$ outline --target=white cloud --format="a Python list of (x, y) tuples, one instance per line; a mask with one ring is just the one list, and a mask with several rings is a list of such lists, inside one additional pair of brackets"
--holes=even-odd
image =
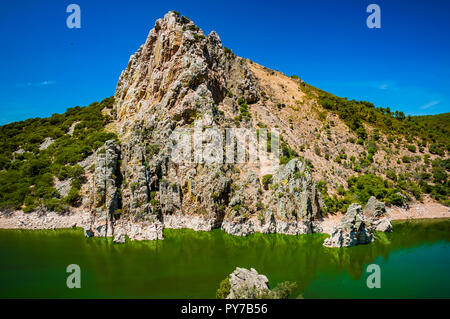
[(337, 82), (333, 82), (327, 83), (328, 85), (333, 86), (345, 87), (362, 88), (376, 89), (385, 90), (390, 90), (394, 91), (398, 90), (396, 83), (393, 81), (376, 81), (366, 80), (363, 80), (359, 81), (351, 81)]
[(37, 83), (38, 86), (44, 86), (54, 84), (56, 83), (56, 81), (50, 80), (49, 81), (45, 80), (45, 81)]
[(56, 83), (56, 81), (52, 80), (43, 80), (45, 81), (37, 82), (30, 82), (20, 83), (16, 84), (16, 86), (21, 88), (24, 87), (34, 87), (38, 86), (39, 87), (51, 85)]
[(427, 109), (439, 103), (440, 101), (438, 100), (434, 100), (436, 101), (432, 101), (420, 107), (420, 109)]

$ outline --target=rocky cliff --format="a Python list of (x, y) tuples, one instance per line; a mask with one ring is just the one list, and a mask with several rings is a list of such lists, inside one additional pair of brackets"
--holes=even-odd
[[(94, 220), (89, 230), (89, 234), (115, 236), (116, 228), (130, 236), (123, 223), (157, 225), (148, 234), (140, 237), (148, 239), (161, 238), (161, 227), (180, 228), (184, 227), (200, 230), (210, 230), (219, 226), (232, 235), (245, 235), (255, 232), (297, 234), (313, 232), (316, 219), (321, 217), (321, 211), (325, 207), (307, 165), (298, 159), (294, 159), (269, 171), (260, 160), (239, 163), (219, 161), (210, 163), (192, 158), (181, 163), (173, 160), (173, 135), (176, 130), (196, 128), (203, 134), (200, 143), (205, 143), (208, 138), (207, 128), (214, 128), (225, 135), (226, 128), (237, 127), (250, 130), (256, 128), (256, 124), (250, 113), (245, 113), (243, 109), (259, 100), (261, 93), (245, 59), (239, 58), (222, 46), (219, 36), (213, 31), (207, 36), (189, 20), (170, 11), (163, 19), (157, 20), (146, 41), (130, 59), (127, 67), (121, 74), (115, 94), (114, 121), (110, 126), (119, 134), (120, 146), (110, 141), (105, 144), (106, 151), (97, 156), (93, 178), (93, 200), (91, 204)], [(263, 173), (272, 172), (271, 185), (277, 185), (266, 190), (262, 183)]]
[[(339, 247), (371, 242), (374, 231), (392, 231), (391, 222), (382, 202), (407, 208), (412, 195), (418, 200), (448, 202), (448, 159), (442, 143), (447, 136), (434, 136), (427, 126), (391, 113), (368, 102), (342, 99), (309, 85), (296, 76), (288, 76), (237, 56), (222, 44), (216, 31), (207, 35), (189, 19), (174, 12), (169, 12), (155, 23), (145, 42), (129, 60), (119, 79), (114, 97), (84, 108), (71, 108), (64, 114), (1, 127), (0, 133), (7, 156), (0, 159), (0, 210), (42, 214), (50, 212), (79, 214), (82, 218), (74, 217), (58, 224), (83, 226), (86, 236), (113, 236), (115, 242), (124, 242), (126, 237), (133, 239), (163, 239), (163, 228), (188, 228), (207, 231), (219, 227), (230, 234), (244, 236), (255, 232), (289, 234), (293, 235), (325, 231), (333, 234), (325, 245)], [(346, 215), (334, 229), (323, 225), (323, 218), (329, 213), (345, 211)], [(32, 227), (45, 227), (39, 220)], [(422, 163), (416, 149), (424, 154)], [(353, 202), (366, 205), (364, 209)]]

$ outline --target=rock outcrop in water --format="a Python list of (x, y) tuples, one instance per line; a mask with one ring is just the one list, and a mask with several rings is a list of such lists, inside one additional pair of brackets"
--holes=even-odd
[(259, 274), (255, 269), (251, 268), (250, 270), (243, 268), (237, 267), (235, 271), (230, 274), (229, 282), (230, 284), (230, 292), (226, 299), (255, 299), (262, 295), (266, 295), (270, 293), (268, 282), (268, 278), (264, 275)]
[(270, 289), (268, 282), (268, 278), (264, 275), (258, 273), (255, 269), (251, 268), (250, 270), (243, 268), (237, 267), (221, 284), (216, 294), (217, 298), (234, 299), (288, 299), (293, 289), (297, 287), (296, 283), (286, 282), (279, 283), (274, 289)]
[(323, 246), (330, 247), (348, 247), (360, 244), (366, 244), (371, 242), (374, 240), (372, 232), (367, 226), (364, 220), (364, 216), (362, 210), (361, 205), (355, 203), (350, 205), (346, 213), (342, 218), (339, 225), (335, 227), (332, 232), (331, 237), (326, 239)]
[(373, 196), (371, 196), (368, 201), (363, 211), (365, 220), (368, 225), (370, 229), (377, 231), (386, 232), (392, 232), (392, 221), (390, 217), (386, 213), (386, 209), (384, 204), (380, 202)]
[(373, 231), (388, 232), (392, 232), (392, 223), (391, 219), (386, 212), (385, 205), (377, 200), (374, 196), (371, 196), (365, 206), (364, 210), (361, 209), (361, 205), (355, 203), (349, 206), (347, 212), (342, 218), (338, 226), (334, 227), (331, 234), (331, 237), (326, 239), (323, 246), (330, 247), (348, 247), (360, 244), (366, 244), (371, 242), (374, 240)]

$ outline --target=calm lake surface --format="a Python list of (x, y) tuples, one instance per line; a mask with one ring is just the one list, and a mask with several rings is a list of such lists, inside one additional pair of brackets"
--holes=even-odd
[[(112, 240), (103, 238), (85, 238), (81, 229), (59, 230), (0, 230), (0, 297), (31, 298), (213, 298), (220, 282), (238, 266), (255, 269), (268, 277), (271, 287), (284, 280), (297, 281), (298, 287), (292, 297), (302, 294), (306, 298), (450, 298), (450, 219), (394, 222), (394, 232), (390, 234), (378, 233), (375, 243), (355, 247), (338, 249), (326, 248), (321, 245), (328, 235), (317, 234), (296, 236), (255, 234), (245, 238), (231, 236), (220, 230), (209, 232), (197, 232), (190, 230), (164, 230), (165, 241), (129, 242), (122, 245), (113, 244)], [(78, 264), (81, 269), (81, 289), (68, 289), (66, 285), (66, 267), (70, 264)], [(374, 262), (381, 267), (381, 289), (368, 289), (365, 281), (370, 274), (366, 271), (366, 266)]]

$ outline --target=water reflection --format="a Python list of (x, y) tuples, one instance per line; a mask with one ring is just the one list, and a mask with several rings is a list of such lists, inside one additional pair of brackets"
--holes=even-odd
[[(190, 230), (164, 230), (165, 240), (157, 241), (128, 242), (121, 245), (113, 244), (112, 239), (98, 238), (84, 238), (82, 230), (32, 231), (0, 231), (0, 282), (4, 283), (1, 296), (46, 297), (97, 297), (156, 298), (213, 298), (219, 282), (237, 267), (255, 268), (268, 276), (271, 285), (287, 280), (298, 282), (299, 287), (295, 294), (301, 293), (316, 279), (326, 274), (347, 273), (354, 280), (360, 280), (366, 265), (372, 263), (379, 257), (387, 259), (393, 252), (436, 243), (450, 241), (450, 220), (424, 220), (399, 222), (394, 223), (394, 233), (377, 233), (375, 243), (348, 248), (326, 248), (321, 244), (328, 235), (320, 234), (293, 236), (274, 234), (265, 235), (255, 234), (244, 238), (229, 235), (220, 230), (209, 232), (197, 232)], [(64, 287), (66, 275), (65, 268), (70, 263), (79, 263), (83, 274), (83, 289), (71, 291)], [(46, 282), (53, 289), (40, 291), (39, 281), (31, 284), (25, 281), (12, 287), (14, 276), (29, 276), (38, 272), (41, 280)]]

